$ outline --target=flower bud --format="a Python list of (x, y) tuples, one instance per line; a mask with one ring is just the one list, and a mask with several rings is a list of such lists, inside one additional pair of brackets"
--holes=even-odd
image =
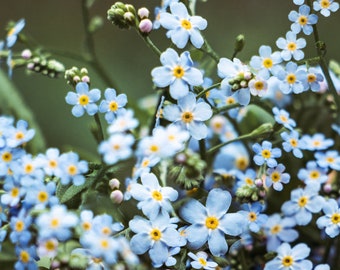
[(143, 19), (139, 24), (139, 30), (143, 33), (148, 34), (146, 33), (150, 33), (153, 28), (153, 24), (152, 24), (151, 20), (147, 19)]
[(32, 57), (32, 53), (31, 50), (27, 49), (23, 50), (21, 54), (22, 58), (26, 59), (30, 59)]
[(245, 36), (242, 34), (241, 34), (236, 37), (236, 38), (234, 50), (235, 52), (239, 52), (242, 51), (243, 48), (245, 44)]
[(145, 7), (141, 7), (143, 8), (139, 8), (137, 12), (140, 19), (145, 19), (149, 17), (149, 13), (150, 13), (148, 9)]
[(110, 195), (110, 199), (111, 199), (113, 203), (118, 204), (120, 204), (123, 200), (124, 196), (122, 192), (120, 190), (116, 189), (117, 190), (112, 191)]
[(114, 178), (109, 181), (109, 185), (112, 190), (119, 189), (120, 185), (120, 181), (116, 178)]

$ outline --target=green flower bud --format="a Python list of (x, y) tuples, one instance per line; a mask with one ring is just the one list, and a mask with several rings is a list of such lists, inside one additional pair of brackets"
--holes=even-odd
[(234, 49), (235, 52), (239, 52), (242, 51), (243, 47), (244, 49), (245, 41), (245, 36), (242, 34), (241, 34), (237, 36), (236, 39)]
[(65, 71), (65, 75), (64, 78), (68, 81), (66, 82), (74, 87), (75, 87), (78, 82), (85, 82), (89, 84), (90, 82), (90, 78), (88, 74), (88, 70), (86, 68), (82, 68), (79, 70), (80, 69), (76, 67), (72, 67), (71, 69)]

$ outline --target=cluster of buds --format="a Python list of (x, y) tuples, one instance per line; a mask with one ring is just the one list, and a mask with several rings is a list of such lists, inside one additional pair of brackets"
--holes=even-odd
[(39, 55), (35, 55), (29, 50), (27, 49), (22, 52), (22, 58), (27, 62), (26, 66), (28, 70), (42, 74), (52, 78), (54, 78), (58, 76), (63, 73), (64, 73), (65, 69), (64, 65), (56, 60), (54, 59), (47, 59), (46, 57)]
[(232, 88), (232, 91), (236, 91), (241, 89), (244, 88), (248, 88), (249, 81), (251, 81), (255, 76), (254, 74), (249, 71), (250, 72), (247, 72), (241, 73), (236, 76), (228, 81)]
[(175, 182), (186, 190), (190, 190), (194, 188), (198, 188), (204, 180), (203, 173), (206, 167), (206, 163), (201, 159), (199, 154), (194, 152), (190, 150), (185, 151), (180, 153), (175, 156), (175, 163), (170, 172), (170, 178), (173, 178)]
[(139, 24), (138, 25), (139, 31), (143, 34), (149, 34), (153, 28), (153, 26), (152, 22), (149, 18), (149, 15), (150, 13), (148, 9), (144, 7), (143, 7), (138, 10), (138, 11)]
[(72, 67), (72, 68), (65, 71), (65, 76), (64, 76), (67, 81), (67, 83), (75, 87), (78, 82), (85, 82), (89, 84), (90, 82), (90, 78), (88, 75), (88, 71), (86, 68), (82, 68), (79, 70), (80, 69), (76, 67)]
[(123, 201), (124, 197), (124, 196), (121, 190), (119, 190), (120, 185), (120, 181), (116, 178), (114, 178), (109, 181), (109, 185), (112, 191), (110, 194), (110, 198), (115, 204), (119, 204)]
[(127, 4), (125, 4), (121, 2), (116, 2), (107, 12), (107, 19), (117, 26), (122, 29), (128, 29), (132, 26), (136, 26), (136, 11), (133, 5)]
[(266, 193), (266, 191), (263, 185), (263, 180), (261, 179), (256, 179), (255, 181), (255, 185), (248, 185), (246, 184), (239, 187), (236, 191), (236, 196), (237, 200), (241, 203), (250, 203), (254, 202), (259, 201), (265, 197)]

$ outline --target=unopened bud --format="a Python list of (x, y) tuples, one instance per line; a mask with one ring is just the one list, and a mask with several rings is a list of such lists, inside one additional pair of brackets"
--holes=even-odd
[(259, 178), (255, 180), (255, 185), (258, 187), (262, 187), (263, 186), (263, 182), (261, 178), (260, 180)]
[(234, 51), (237, 52), (243, 51), (242, 50), (245, 44), (245, 36), (242, 34), (241, 34), (236, 37), (236, 38)]
[(150, 13), (148, 9), (144, 7), (143, 7), (139, 9), (138, 10), (138, 15), (140, 19), (144, 19), (149, 17), (149, 13)]
[(112, 202), (116, 204), (120, 204), (123, 200), (124, 196), (122, 192), (120, 190), (116, 189), (117, 190), (112, 191), (110, 195), (110, 198)]
[(116, 178), (114, 178), (109, 181), (109, 185), (112, 190), (119, 189), (120, 185), (120, 181)]
[(330, 193), (332, 191), (332, 187), (331, 184), (326, 183), (323, 187), (323, 191), (327, 193)]
[(150, 19), (143, 19), (139, 24), (139, 30), (143, 33), (150, 33), (153, 28), (153, 25)]
[(32, 54), (31, 50), (27, 49), (23, 50), (21, 54), (22, 58), (26, 59), (30, 59), (32, 55)]

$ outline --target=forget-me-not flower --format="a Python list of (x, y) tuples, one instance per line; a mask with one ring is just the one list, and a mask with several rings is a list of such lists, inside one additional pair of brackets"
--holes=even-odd
[(326, 234), (332, 238), (336, 237), (340, 232), (340, 210), (338, 202), (334, 199), (331, 198), (324, 203), (322, 210), (324, 213), (324, 215), (318, 218), (316, 222), (317, 225), (319, 229), (325, 229)]
[(208, 103), (201, 101), (196, 102), (196, 98), (194, 94), (190, 92), (189, 94), (182, 98), (177, 101), (178, 105), (173, 104), (165, 107), (163, 111), (163, 115), (166, 120), (172, 121), (175, 125), (179, 125), (184, 129), (189, 131), (190, 135), (195, 139), (199, 140), (205, 138), (208, 134), (208, 129), (204, 122), (209, 119), (212, 115), (212, 109)]
[(301, 270), (299, 269), (307, 270), (311, 270), (313, 266), (312, 262), (304, 258), (309, 256), (311, 250), (306, 244), (302, 243), (296, 245), (292, 248), (288, 243), (282, 243), (276, 250), (277, 254), (275, 258), (265, 264), (264, 270), (276, 270), (280, 269), (291, 270)]
[(265, 181), (266, 187), (270, 187), (273, 186), (273, 189), (277, 191), (281, 191), (283, 188), (283, 184), (287, 184), (290, 180), (290, 176), (289, 174), (284, 172), (285, 170), (285, 166), (281, 163), (276, 166), (276, 167), (267, 169), (267, 175), (265, 179)]
[(85, 178), (84, 174), (88, 171), (88, 165), (87, 161), (83, 160), (79, 160), (79, 156), (77, 153), (73, 152), (67, 152), (69, 153), (65, 153), (60, 156), (60, 171), (58, 171), (58, 175), (56, 176), (60, 177), (60, 181), (62, 185), (66, 185), (70, 183), (71, 182), (71, 180), (74, 185), (81, 185), (85, 182)]
[(306, 47), (306, 40), (303, 38), (298, 38), (297, 40), (296, 34), (289, 30), (286, 34), (286, 38), (281, 37), (277, 39), (276, 44), (278, 48), (282, 50), (281, 52), (281, 56), (284, 61), (288, 61), (292, 59), (292, 57), (296, 60), (298, 61), (304, 58), (304, 53), (301, 49), (305, 47)]
[(208, 194), (205, 207), (199, 201), (192, 199), (180, 208), (180, 216), (186, 221), (191, 224), (185, 229), (186, 235), (191, 247), (194, 249), (199, 249), (206, 243), (208, 243), (209, 251), (215, 256), (223, 256), (228, 250), (228, 245), (225, 238), (225, 235), (238, 236), (245, 230), (246, 220), (240, 213), (227, 213), (231, 203), (232, 198), (229, 192), (218, 188), (211, 190)]
[(177, 47), (181, 49), (185, 47), (189, 39), (195, 48), (201, 48), (204, 43), (204, 39), (201, 35), (199, 30), (204, 30), (207, 26), (207, 21), (200, 16), (190, 16), (187, 9), (184, 4), (180, 2), (178, 3), (170, 3), (170, 8), (171, 14), (166, 12), (160, 13), (159, 21), (163, 28), (168, 29), (166, 36), (167, 35)]
[(283, 125), (286, 128), (290, 130), (294, 130), (293, 129), (296, 125), (296, 123), (294, 119), (290, 118), (290, 114), (284, 109), (280, 109), (276, 107), (273, 107), (272, 111), (273, 111), (275, 121), (279, 124)]
[(275, 148), (272, 147), (272, 143), (268, 141), (263, 141), (261, 145), (258, 143), (253, 144), (252, 148), (256, 155), (253, 158), (256, 165), (260, 166), (266, 163), (268, 167), (272, 168), (273, 167), (277, 166), (277, 163), (276, 158), (282, 157), (281, 156), (281, 149), (275, 147)]
[(157, 87), (165, 87), (169, 86), (169, 90), (171, 98), (178, 99), (188, 95), (190, 86), (197, 86), (203, 84), (203, 76), (200, 70), (193, 66), (193, 62), (188, 51), (185, 51), (179, 56), (177, 52), (172, 48), (168, 48), (166, 51), (161, 54), (160, 59), (163, 66), (154, 68), (151, 73), (154, 82)]
[(322, 152), (316, 152), (315, 155), (316, 161), (319, 166), (323, 168), (329, 168), (335, 170), (340, 171), (340, 159), (339, 152), (335, 150), (328, 150), (328, 151), (324, 153)]
[(190, 265), (195, 269), (215, 270), (218, 265), (217, 263), (208, 259), (208, 255), (206, 252), (202, 251), (199, 251), (195, 254), (191, 252), (188, 253), (188, 257), (190, 257), (193, 261), (190, 262)]
[(268, 218), (269, 217), (265, 214), (260, 213), (264, 210), (264, 205), (259, 202), (255, 202), (251, 204), (246, 204), (242, 205), (242, 210), (241, 210), (237, 212), (241, 214), (247, 219), (248, 223), (248, 227), (250, 231), (255, 233), (259, 232), (259, 231), (265, 222), (266, 222)]
[(19, 34), (25, 26), (25, 19), (21, 19), (15, 23), (15, 25), (8, 30), (6, 40), (6, 46), (9, 48), (13, 47), (13, 46), (17, 40)]
[(300, 140), (299, 137), (300, 136), (298, 132), (294, 130), (293, 130), (288, 133), (289, 132), (283, 132), (280, 134), (282, 139), (285, 141), (282, 143), (283, 149), (287, 152), (292, 152), (294, 156), (298, 158), (302, 158), (303, 156), (301, 149), (304, 149), (303, 143), (304, 142)]
[(291, 216), (295, 218), (297, 225), (305, 225), (309, 224), (312, 219), (312, 213), (318, 213), (322, 208), (324, 202), (324, 198), (318, 194), (319, 190), (319, 185), (314, 183), (310, 184), (303, 188), (298, 188), (291, 191), (291, 199), (283, 203), (281, 207), (281, 211), (287, 216)]
[(333, 0), (317, 0), (313, 2), (313, 9), (316, 11), (320, 11), (321, 14), (326, 17), (330, 16), (331, 12), (336, 12), (339, 8), (339, 3), (338, 3)]
[(327, 168), (321, 168), (321, 167), (317, 165), (316, 161), (312, 160), (311, 160), (307, 162), (306, 167), (307, 168), (300, 168), (297, 175), (299, 179), (305, 183), (307, 186), (311, 183), (318, 184), (319, 186), (327, 181), (328, 178), (327, 173)]
[(307, 80), (307, 76), (306, 71), (302, 69), (298, 69), (298, 65), (294, 62), (291, 61), (286, 64), (285, 68), (281, 67), (280, 66), (276, 71), (275, 76), (281, 81), (279, 85), (280, 90), (285, 94), (288, 94), (292, 92), (296, 94), (298, 94), (304, 91), (305, 91), (305, 89), (304, 85), (306, 80)]
[(105, 118), (108, 123), (112, 123), (118, 113), (125, 110), (123, 107), (127, 104), (127, 98), (126, 94), (121, 94), (117, 95), (116, 90), (112, 88), (107, 88), (105, 91), (104, 95), (106, 100), (102, 100), (99, 106), (99, 110), (101, 113), (105, 113)]
[(326, 138), (325, 134), (321, 133), (316, 133), (312, 135), (310, 135), (306, 134), (301, 137), (301, 139), (304, 143), (304, 146), (305, 150), (314, 151), (326, 150), (328, 148), (334, 145), (334, 140), (330, 138)]
[(65, 99), (67, 104), (74, 105), (72, 109), (72, 114), (76, 117), (81, 117), (86, 111), (90, 116), (94, 115), (98, 110), (98, 106), (94, 103), (96, 102), (100, 99), (101, 93), (99, 89), (95, 89), (89, 90), (89, 85), (85, 82), (79, 82), (76, 86), (76, 93), (71, 91), (66, 95)]
[(301, 5), (299, 8), (299, 12), (293, 10), (289, 13), (288, 18), (289, 20), (293, 22), (291, 26), (291, 30), (296, 34), (300, 33), (302, 29), (304, 34), (309, 35), (313, 32), (313, 28), (312, 25), (317, 23), (319, 17), (315, 14), (310, 14), (310, 7), (307, 5)]

